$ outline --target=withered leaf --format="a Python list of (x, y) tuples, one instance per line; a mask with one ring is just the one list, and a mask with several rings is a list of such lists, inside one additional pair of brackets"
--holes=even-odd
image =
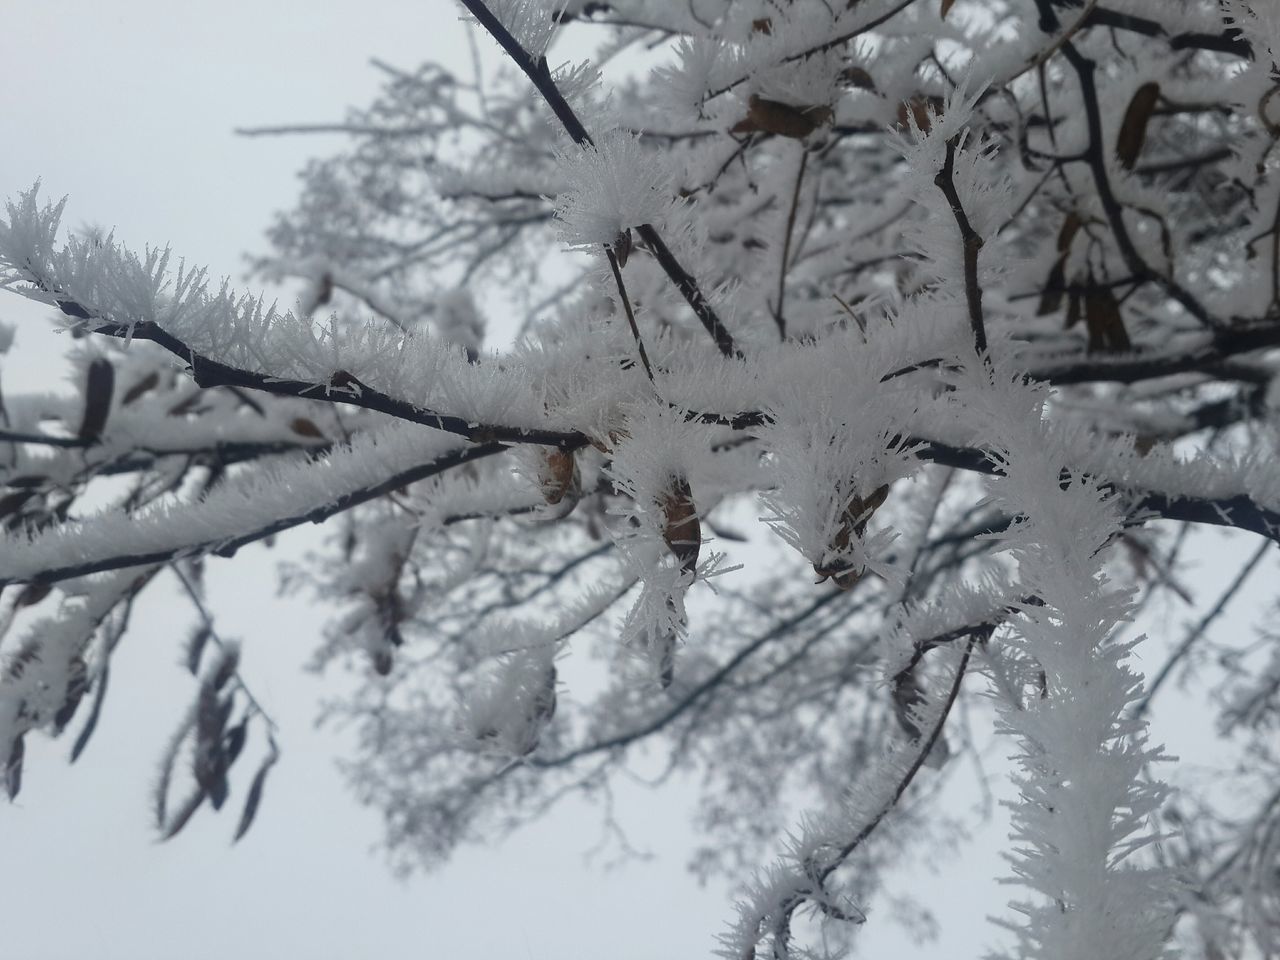
[(26, 502), (35, 495), (29, 491), (20, 490), (0, 498), (0, 520), (12, 514), (16, 514)]
[(943, 20), (946, 18), (951, 9), (954, 4), (955, 0), (942, 0), (940, 10), (940, 16)]
[(72, 300), (58, 300), (57, 305), (61, 312), (76, 319), (91, 319), (91, 315), (84, 307)]
[(225, 756), (225, 769), (229, 769), (241, 753), (247, 739), (247, 728), (249, 717), (245, 716), (237, 725), (228, 730), (223, 739), (222, 749)]
[(48, 583), (33, 582), (26, 585), (19, 593), (15, 603), (15, 608), (19, 608), (34, 605), (47, 597), (52, 590), (52, 584)]
[(240, 820), (233, 838), (233, 843), (237, 842), (244, 836), (254, 821), (261, 799), (267, 774), (278, 758), (278, 753), (273, 742), (271, 751), (263, 761), (256, 772), (248, 792)]
[(921, 731), (913, 715), (913, 711), (926, 700), (921, 685), (916, 675), (916, 669), (912, 667), (901, 672), (893, 678), (892, 699), (895, 718), (902, 729), (912, 740), (920, 739)]
[(6, 792), (11, 801), (15, 799), (21, 789), (23, 761), (25, 750), (23, 736), (19, 735), (12, 741), (5, 766), (4, 775)]
[(129, 388), (124, 394), (120, 405), (125, 406), (134, 402), (146, 393), (159, 385), (159, 375), (153, 371)]
[(55, 734), (60, 734), (72, 718), (89, 686), (87, 668), (84, 660), (78, 655), (71, 659), (68, 670), (68, 678), (64, 700), (54, 717), (54, 726)]
[(1036, 316), (1042, 316), (1053, 313), (1060, 307), (1066, 283), (1065, 278), (1065, 258), (1060, 256), (1055, 262), (1046, 278), (1045, 285), (1037, 307)]
[[(847, 550), (854, 537), (861, 538), (873, 514), (886, 501), (890, 486), (883, 484), (865, 498), (854, 495), (849, 501), (841, 517), (841, 523), (828, 548), (829, 553), (838, 555)], [(854, 568), (846, 561), (838, 559), (830, 563), (816, 563), (813, 568), (821, 583), (830, 577), (841, 590), (849, 590), (860, 580), (862, 571)]]
[(93, 441), (99, 439), (108, 419), (114, 386), (114, 370), (110, 362), (101, 358), (92, 361), (88, 367), (83, 418), (78, 433), (80, 440)]
[(1068, 293), (1068, 303), (1065, 318), (1064, 329), (1070, 329), (1078, 323), (1081, 317), (1081, 305), (1082, 299), (1080, 295), (1077, 291), (1073, 290)]
[(312, 420), (304, 417), (297, 417), (290, 421), (290, 428), (294, 433), (304, 437), (318, 439), (327, 439), (326, 436)]
[(1084, 317), (1088, 334), (1087, 352), (1127, 352), (1133, 348), (1124, 323), (1119, 303), (1110, 288), (1101, 286), (1090, 286), (1084, 297)]
[(624, 268), (628, 261), (633, 245), (633, 240), (630, 226), (619, 233), (611, 245), (611, 249), (617, 261), (619, 269)]
[(1069, 251), (1075, 236), (1083, 225), (1083, 220), (1076, 211), (1072, 210), (1066, 216), (1057, 236), (1056, 247), (1059, 254), (1065, 254)]
[(331, 300), (334, 288), (333, 276), (327, 271), (321, 275), (309, 303), (305, 308), (304, 312), (309, 315), (321, 306), (328, 304)]
[(207, 624), (201, 624), (193, 631), (186, 650), (186, 665), (190, 673), (194, 676), (198, 674), (202, 654), (211, 636), (212, 632)]
[(684, 572), (692, 573), (696, 570), (701, 542), (700, 523), (687, 479), (682, 476), (673, 477), (670, 487), (663, 497), (661, 504), (665, 519), (664, 540), (679, 561)]
[(73, 745), (70, 757), (70, 762), (74, 763), (82, 753), (96, 728), (100, 715), (106, 692), (109, 673), (109, 665), (105, 662), (97, 675), (93, 702), (88, 716)]
[(539, 477), (542, 494), (548, 505), (558, 505), (573, 488), (575, 480), (576, 464), (574, 452), (559, 448), (553, 448), (543, 454)]
[(659, 683), (661, 688), (665, 690), (669, 688), (674, 680), (676, 637), (674, 633), (670, 633), (663, 637), (659, 663)]
[(943, 101), (937, 97), (928, 97), (919, 94), (900, 102), (897, 113), (897, 126), (899, 130), (904, 132), (910, 128), (912, 119), (915, 126), (923, 133), (928, 133), (931, 129), (933, 115), (941, 115)]
[(1083, 225), (1083, 221), (1075, 211), (1069, 211), (1058, 233), (1056, 245), (1058, 255), (1047, 279), (1037, 310), (1037, 316), (1042, 316), (1056, 311), (1060, 307), (1066, 281), (1065, 276), (1065, 265), (1075, 236)]
[(843, 85), (872, 91), (876, 89), (873, 77), (863, 68), (856, 66), (845, 67), (839, 76), (839, 80)]
[(731, 129), (734, 133), (764, 132), (796, 139), (803, 139), (812, 133), (820, 126), (831, 122), (834, 115), (830, 106), (798, 107), (752, 94), (749, 99), (747, 116)]
[(752, 28), (753, 32), (760, 33), (766, 35), (772, 35), (772, 19), (768, 17), (762, 17), (752, 21)]
[(1160, 88), (1157, 82), (1149, 82), (1139, 87), (1135, 92), (1127, 108), (1118, 133), (1116, 145), (1116, 154), (1122, 166), (1128, 170), (1132, 170), (1143, 147), (1148, 125), (1160, 95)]

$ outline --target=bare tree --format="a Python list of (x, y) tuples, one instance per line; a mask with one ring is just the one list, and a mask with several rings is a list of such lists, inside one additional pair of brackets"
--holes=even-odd
[[(383, 96), (339, 125), (352, 149), (308, 167), (301, 202), (274, 224), (262, 276), (306, 282), (299, 310), (284, 315), (151, 251), (136, 256), (102, 235), (57, 239), (62, 206), (23, 192), (0, 227), (0, 285), (55, 307), (74, 334), (80, 396), (5, 396), (0, 411), (0, 640), (0, 751), (10, 797), (20, 790), (25, 737), (80, 722), (73, 758), (92, 734), (134, 598), (171, 575), (197, 617), (187, 659), (200, 691), (165, 749), (153, 813), (163, 837), (229, 799), (232, 767), (251, 737), (266, 746), (239, 805), (238, 837), (252, 822), (278, 749), (270, 718), (205, 601), (203, 565), (305, 522), (330, 522), (331, 549), (288, 567), (289, 582), (338, 606), (318, 662), (360, 651), (365, 683), (339, 710), (357, 723), (363, 751), (349, 772), (358, 795), (383, 810), (392, 860), (406, 869), (537, 816), (567, 793), (602, 790), (641, 748), (705, 776), (697, 870), (754, 877), (721, 946), (728, 957), (798, 957), (822, 932), (856, 929), (882, 872), (940, 834), (929, 787), (979, 747), (949, 719), (970, 702), (1018, 752), (1011, 865), (1028, 898), (1015, 903), (1018, 956), (1160, 957), (1170, 939), (1205, 957), (1280, 952), (1280, 656), (1272, 609), (1255, 640), (1215, 638), (1212, 624), (1280, 539), (1280, 71), (1280, 14), (1260, 0), (866, 0), (461, 2), (505, 67), (462, 80), (433, 65), (388, 74)], [(1128, 665), (1133, 619), (1146, 605), (1190, 602), (1179, 565), (1201, 524), (1238, 531), (1240, 572), (1145, 681)], [(1226, 797), (1188, 782), (1145, 733), (1172, 680), (1192, 667), (1211, 680), (1204, 711), (1239, 764)], [(562, 698), (564, 676), (601, 653), (610, 669)], [(553, 68), (550, 50), (594, 49), (592, 59)], [(788, 548), (761, 547), (770, 527)], [(796, 800), (812, 811), (789, 828)]]

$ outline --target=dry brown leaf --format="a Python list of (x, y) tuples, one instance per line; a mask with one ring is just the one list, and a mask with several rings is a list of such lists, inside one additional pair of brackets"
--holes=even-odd
[(733, 127), (732, 132), (741, 133), (764, 132), (796, 139), (803, 139), (815, 131), (819, 126), (830, 123), (835, 115), (829, 106), (798, 107), (753, 95), (749, 99), (748, 116)]
[(897, 115), (897, 126), (899, 130), (905, 132), (910, 128), (910, 120), (914, 120), (915, 126), (923, 133), (927, 133), (931, 130), (933, 115), (940, 116), (944, 101), (937, 97), (927, 97), (921, 94), (917, 94), (909, 99), (902, 101), (899, 105)]
[(573, 452), (558, 448), (553, 448), (543, 454), (539, 478), (542, 493), (545, 500), (549, 505), (558, 505), (573, 488), (576, 477), (576, 462)]
[(325, 435), (315, 423), (307, 418), (300, 417), (293, 419), (290, 423), (290, 427), (292, 431), (300, 436), (316, 439), (327, 439)]
[[(854, 537), (861, 538), (872, 515), (886, 501), (890, 486), (883, 484), (864, 499), (856, 495), (850, 499), (841, 517), (841, 524), (828, 548), (829, 552), (837, 555), (846, 551)], [(821, 581), (831, 578), (841, 590), (850, 590), (861, 578), (862, 570), (854, 570), (846, 561), (838, 560), (829, 564), (814, 564), (814, 571)]]
[(100, 358), (92, 361), (88, 367), (85, 394), (85, 407), (78, 435), (81, 440), (92, 441), (99, 439), (106, 424), (110, 410), (114, 384), (114, 369), (109, 361)]
[(843, 85), (872, 91), (876, 89), (874, 81), (870, 74), (863, 68), (855, 66), (849, 66), (842, 71), (839, 78)]
[(671, 486), (664, 496), (661, 505), (665, 517), (664, 538), (667, 545), (680, 562), (685, 573), (692, 573), (696, 569), (701, 543), (700, 523), (687, 479), (683, 477), (674, 477), (671, 482)]
[(1116, 154), (1122, 166), (1128, 170), (1132, 170), (1142, 149), (1145, 139), (1147, 127), (1160, 95), (1160, 86), (1153, 81), (1140, 86), (1134, 94), (1127, 108), (1118, 133), (1116, 145)]
[(1065, 265), (1075, 236), (1083, 225), (1083, 221), (1075, 211), (1070, 211), (1066, 217), (1058, 234), (1056, 246), (1058, 255), (1046, 281), (1044, 290), (1037, 308), (1037, 317), (1055, 312), (1061, 304), (1066, 283), (1065, 274)]
[(1127, 352), (1133, 348), (1123, 321), (1123, 316), (1119, 303), (1109, 287), (1091, 286), (1084, 296), (1084, 317), (1088, 334), (1087, 352)]
[(122, 397), (121, 404), (123, 406), (131, 404), (143, 395), (158, 386), (159, 382), (158, 374), (153, 371), (129, 388)]

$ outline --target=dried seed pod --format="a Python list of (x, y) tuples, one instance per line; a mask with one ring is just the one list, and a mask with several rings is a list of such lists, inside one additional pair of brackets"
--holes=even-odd
[(696, 570), (701, 542), (700, 523), (687, 479), (682, 476), (672, 477), (670, 489), (663, 496), (661, 504), (665, 520), (664, 539), (667, 545), (680, 562), (684, 572), (692, 574)]

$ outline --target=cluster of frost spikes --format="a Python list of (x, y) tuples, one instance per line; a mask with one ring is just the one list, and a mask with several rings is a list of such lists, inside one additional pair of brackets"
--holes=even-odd
[(556, 198), (555, 213), (561, 223), (560, 236), (568, 246), (585, 247), (614, 244), (629, 228), (662, 221), (673, 202), (672, 179), (662, 156), (644, 149), (636, 136), (621, 130), (615, 130), (602, 135), (594, 145), (575, 145), (567, 147), (556, 156), (567, 188)]
[(1145, 825), (1166, 794), (1162, 784), (1141, 779), (1145, 766), (1166, 758), (1146, 744), (1146, 724), (1129, 718), (1129, 707), (1141, 692), (1141, 681), (1124, 663), (1133, 645), (1115, 636), (1131, 608), (1130, 594), (1110, 583), (1104, 570), (1108, 545), (1121, 527), (1117, 506), (1092, 479), (1071, 471), (1067, 447), (1043, 418), (1044, 391), (1030, 386), (1002, 363), (971, 360), (956, 382), (957, 395), (999, 465), (1001, 477), (992, 482), (996, 500), (1010, 516), (1020, 517), (1003, 538), (1017, 564), (1018, 590), (1035, 601), (1022, 603), (1012, 624), (1023, 652), (1039, 669), (1013, 693), (998, 697), (1001, 730), (1019, 738), (1019, 796), (1011, 814), (1016, 851), (1009, 856), (1018, 882), (1041, 896), (1011, 904), (1027, 921), (1015, 927), (1023, 958), (1140, 960), (1161, 957), (1172, 925), (1169, 877), (1162, 871), (1135, 865), (1129, 858), (1153, 840)]

